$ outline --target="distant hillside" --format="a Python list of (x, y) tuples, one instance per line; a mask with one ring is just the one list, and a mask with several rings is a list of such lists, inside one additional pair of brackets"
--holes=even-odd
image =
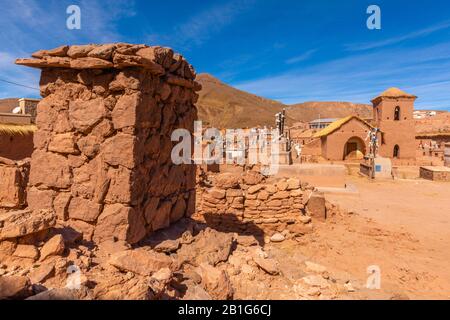
[(433, 134), (442, 133), (450, 133), (450, 112), (439, 112), (436, 116), (428, 118), (415, 120), (416, 133), (420, 134), (433, 133)]
[(342, 118), (351, 115), (356, 115), (365, 119), (372, 119), (372, 105), (362, 104), (356, 104), (348, 102), (304, 102), (286, 107), (289, 116), (299, 122), (308, 122), (320, 118)]
[(282, 103), (260, 97), (234, 88), (221, 82), (221, 81), (208, 74), (199, 74), (196, 80), (201, 83), (203, 88), (199, 93), (199, 99), (197, 103), (199, 118), (207, 125), (220, 128), (240, 128), (269, 125), (273, 125), (275, 119), (274, 115), (285, 107)]
[(307, 122), (319, 118), (341, 118), (352, 114), (356, 114), (363, 118), (372, 118), (372, 107), (368, 105), (345, 102), (308, 102), (292, 105), (285, 105), (279, 102), (254, 95), (234, 88), (222, 82), (216, 78), (208, 74), (198, 74), (197, 81), (201, 83), (203, 87), (199, 94), (200, 96), (197, 105), (199, 112), (199, 118), (207, 124), (219, 128), (239, 128), (259, 126), (273, 126), (275, 120), (274, 115), (285, 107), (287, 112), (287, 124), (289, 125), (295, 122)]
[(13, 109), (18, 106), (18, 98), (8, 98), (6, 99), (0, 99), (0, 113), (8, 113), (12, 111), (12, 109)]

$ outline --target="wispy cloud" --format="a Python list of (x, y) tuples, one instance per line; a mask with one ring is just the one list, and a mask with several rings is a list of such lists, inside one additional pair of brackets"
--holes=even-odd
[(285, 61), (287, 65), (288, 64), (294, 64), (303, 61), (307, 60), (318, 50), (316, 49), (313, 49), (309, 50), (300, 55), (293, 57)]
[(450, 27), (450, 21), (446, 21), (439, 24), (434, 25), (420, 30), (414, 31), (404, 35), (390, 38), (384, 40), (373, 42), (353, 44), (349, 44), (345, 46), (347, 50), (352, 51), (361, 51), (366, 50), (383, 47), (403, 42), (409, 40), (415, 39), (420, 37), (424, 37), (438, 31), (446, 29)]
[[(14, 65), (15, 58), (29, 56), (34, 50), (51, 48), (62, 44), (73, 43), (106, 42), (121, 41), (122, 37), (118, 29), (117, 20), (134, 15), (134, 1), (116, 0), (106, 4), (98, 0), (83, 0), (78, 3), (81, 9), (81, 30), (67, 30), (66, 25), (67, 14), (65, 9), (74, 2), (69, 0), (59, 1), (15, 0), (17, 1), (2, 1), (0, 15), (0, 42), (3, 50), (0, 54), (0, 78), (31, 87), (38, 87), (39, 71)], [(22, 87), (4, 83), (0, 83), (0, 97), (37, 96), (39, 92)]]
[(148, 38), (154, 42), (163, 42), (173, 46), (183, 48), (184, 50), (188, 50), (193, 46), (200, 46), (233, 22), (237, 17), (251, 8), (256, 0), (233, 0), (224, 4), (216, 5), (191, 16), (188, 20), (177, 25), (168, 34), (167, 32), (159, 34), (155, 33), (149, 35)]
[(450, 105), (450, 42), (445, 42), (428, 48), (387, 50), (355, 55), (331, 61), (302, 68), (293, 69), (273, 77), (266, 77), (244, 82), (232, 83), (240, 89), (288, 103), (295, 103), (305, 101), (347, 101), (367, 103), (377, 94), (392, 86), (400, 87), (419, 96), (417, 107), (449, 109)]

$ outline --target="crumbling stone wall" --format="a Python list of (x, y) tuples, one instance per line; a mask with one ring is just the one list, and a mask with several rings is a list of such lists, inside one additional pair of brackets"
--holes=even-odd
[(111, 239), (124, 240), (134, 244), (148, 234), (193, 213), (195, 206), (195, 165), (173, 165), (171, 158), (171, 134), (174, 129), (183, 128), (193, 131), (193, 122), (198, 117), (194, 104), (198, 98), (196, 92), (201, 88), (195, 81), (195, 72), (182, 56), (167, 48), (125, 44), (101, 45), (64, 46), (51, 50), (43, 50), (33, 54), (34, 59), (18, 59), (18, 64), (42, 69), (40, 88), (43, 99), (38, 105), (36, 122), (38, 129), (35, 134), (28, 197), (28, 204), (31, 209), (52, 208), (56, 213), (59, 221), (82, 233), (84, 239), (99, 242)]
[(305, 184), (294, 178), (271, 181), (257, 171), (251, 170), (241, 173), (217, 173), (205, 172), (200, 169), (198, 176), (197, 203), (196, 214), (192, 217), (222, 231), (258, 235), (270, 235), (288, 230), (292, 235), (301, 235), (312, 232), (311, 218), (306, 207), (314, 188)]

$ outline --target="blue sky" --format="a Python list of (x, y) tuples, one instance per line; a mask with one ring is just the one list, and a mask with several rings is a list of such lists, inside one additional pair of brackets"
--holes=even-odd
[[(32, 87), (38, 87), (39, 72), (12, 64), (15, 58), (28, 56), (38, 49), (55, 47), (64, 44), (86, 43), (127, 42), (169, 46), (181, 53), (193, 64), (198, 72), (207, 72), (236, 87), (259, 95), (289, 103), (308, 101), (345, 101), (369, 103), (370, 99), (390, 86), (397, 86), (418, 96), (416, 108), (450, 110), (450, 1), (391, 0), (387, 1), (345, 0), (288, 1), (278, 0), (192, 0), (188, 1), (118, 0), (113, 1), (89, 0), (76, 1), (0, 0), (0, 78)], [(0, 82), (0, 98), (16, 96), (37, 97), (38, 91)], [(67, 30), (66, 25), (66, 8), (73, 3), (81, 7), (81, 30)], [(366, 27), (367, 7), (376, 3), (381, 9), (381, 30), (370, 30)]]

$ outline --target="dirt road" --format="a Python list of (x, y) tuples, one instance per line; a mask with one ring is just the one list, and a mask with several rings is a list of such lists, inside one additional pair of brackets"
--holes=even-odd
[(348, 273), (360, 283), (365, 283), (368, 276), (367, 267), (373, 265), (379, 266), (381, 271), (381, 283), (382, 289), (400, 297), (406, 296), (412, 299), (450, 299), (450, 184), (421, 180), (371, 181), (358, 177), (349, 177), (348, 181), (358, 192), (354, 194), (327, 194), (326, 199), (353, 214), (332, 217), (325, 223), (316, 223), (316, 232), (304, 240), (310, 244), (298, 247), (300, 251), (307, 256), (339, 272)]

